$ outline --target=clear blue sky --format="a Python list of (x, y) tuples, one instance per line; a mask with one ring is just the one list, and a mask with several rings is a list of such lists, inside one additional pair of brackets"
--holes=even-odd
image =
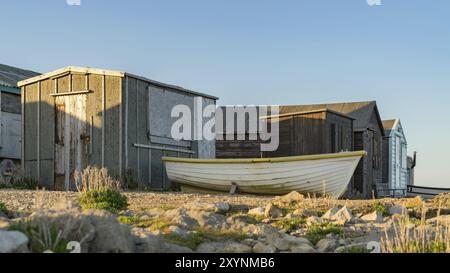
[(0, 2), (0, 63), (46, 72), (68, 65), (79, 65), (122, 70), (219, 96), (221, 104), (295, 104), (368, 100), (377, 100), (383, 118), (401, 117), (407, 135), (410, 151), (418, 150), (417, 184), (450, 187), (449, 147), (450, 129), (448, 119), (450, 115), (450, 0), (382, 0), (382, 6), (369, 6), (365, 0), (294, 0), (290, 1), (248, 0), (164, 0), (156, 1), (82, 0), (82, 6), (67, 6), (66, 0), (15, 0)]

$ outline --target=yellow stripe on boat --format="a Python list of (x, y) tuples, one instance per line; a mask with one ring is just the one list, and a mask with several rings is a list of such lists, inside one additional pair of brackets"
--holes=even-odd
[(191, 163), (208, 164), (225, 164), (223, 163), (231, 164), (254, 163), (271, 163), (290, 162), (303, 161), (318, 160), (331, 159), (352, 157), (359, 156), (366, 156), (368, 152), (364, 151), (358, 151), (354, 152), (347, 152), (328, 154), (313, 155), (299, 156), (283, 157), (275, 158), (262, 158), (240, 159), (192, 159), (169, 157), (163, 157), (162, 160), (166, 162)]

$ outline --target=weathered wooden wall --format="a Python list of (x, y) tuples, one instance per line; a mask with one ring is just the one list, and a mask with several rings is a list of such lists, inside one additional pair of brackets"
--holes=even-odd
[(86, 94), (86, 116), (82, 119), (91, 134), (88, 146), (88, 156), (86, 164), (107, 168), (113, 176), (121, 176), (119, 165), (120, 157), (120, 134), (119, 111), (121, 88), (121, 77), (95, 75), (91, 74), (87, 76), (83, 74), (72, 74), (51, 79), (47, 79), (23, 87), (24, 119), (24, 141), (23, 145), (24, 165), (27, 175), (37, 178), (42, 186), (51, 189), (57, 188), (61, 189), (63, 185), (55, 185), (54, 175), (55, 163), (55, 97), (51, 94), (86, 91), (87, 87), (91, 92)]
[[(236, 158), (267, 157), (279, 157), (331, 153), (343, 151), (349, 151), (353, 150), (353, 119), (327, 111), (321, 112), (305, 113), (279, 117), (280, 146), (276, 151), (261, 153), (260, 146), (261, 140), (249, 140), (248, 134), (245, 140), (216, 140), (217, 152), (217, 158)], [(332, 131), (332, 126), (336, 127)]]
[(7, 92), (3, 91), (4, 92), (0, 92), (0, 121), (1, 125), (0, 132), (0, 159), (11, 159), (16, 161), (21, 159), (21, 99), (20, 95)]
[[(167, 177), (161, 157), (165, 156), (190, 157), (187, 153), (171, 151), (166, 149), (176, 149), (192, 151), (193, 157), (208, 158), (215, 158), (215, 141), (177, 141), (173, 139), (171, 134), (172, 124), (178, 119), (171, 117), (172, 108), (178, 105), (187, 105), (191, 110), (193, 119), (194, 111), (194, 95), (166, 87), (159, 86), (140, 78), (128, 76), (123, 79), (122, 122), (124, 130), (122, 139), (124, 150), (122, 159), (124, 163), (124, 171), (139, 183), (140, 188), (165, 189), (172, 187)], [(203, 98), (203, 107), (211, 104), (215, 105), (215, 100)], [(149, 147), (158, 147), (162, 149), (153, 149)]]
[(355, 150), (364, 150), (369, 154), (361, 160), (354, 175), (354, 188), (355, 192), (352, 194), (356, 197), (371, 198), (375, 190), (376, 184), (383, 182), (383, 133), (383, 128), (380, 127), (375, 111), (374, 111), (367, 130), (364, 130), (355, 132)]

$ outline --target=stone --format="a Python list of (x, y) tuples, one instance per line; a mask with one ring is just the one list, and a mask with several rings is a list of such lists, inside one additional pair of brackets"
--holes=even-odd
[(335, 239), (331, 239), (327, 238), (319, 241), (316, 245), (316, 247), (319, 252), (326, 253), (334, 252), (334, 251), (337, 247), (337, 242)]
[(244, 239), (242, 242), (242, 243), (247, 245), (251, 247), (252, 247), (259, 242), (257, 241), (256, 240), (251, 238), (246, 238), (248, 239)]
[(166, 243), (164, 246), (164, 253), (172, 253), (181, 254), (188, 253), (192, 253), (195, 252), (191, 249), (187, 247), (176, 245), (177, 244)]
[(317, 253), (317, 252), (312, 246), (305, 244), (301, 245), (298, 245), (291, 248), (290, 251), (292, 253), (308, 254)]
[(187, 237), (188, 236), (188, 232), (185, 230), (184, 230), (177, 226), (170, 226), (167, 230), (168, 233), (183, 237)]
[(388, 206), (388, 211), (390, 215), (403, 215), (404, 211), (403, 207), (398, 205)]
[(249, 246), (245, 244), (233, 242), (226, 244), (223, 250), (223, 253), (250, 253), (252, 252), (252, 248)]
[(339, 207), (335, 207), (331, 209), (326, 212), (322, 217), (322, 219), (332, 221), (334, 220), (334, 216), (339, 212), (340, 208)]
[(219, 213), (223, 214), (229, 212), (230, 208), (230, 205), (226, 203), (222, 202), (219, 202), (215, 204), (215, 212), (218, 213)]
[(343, 224), (347, 223), (352, 222), (354, 221), (354, 217), (349, 209), (345, 206), (339, 210), (332, 218), (332, 222), (333, 221), (339, 224)]
[(257, 253), (262, 254), (267, 253), (265, 254), (276, 253), (277, 250), (276, 247), (259, 242), (253, 246), (253, 253)]
[(314, 217), (318, 217), (318, 213), (316, 211), (305, 209), (298, 209), (293, 212), (294, 215), (297, 215), (303, 218)]
[(26, 235), (20, 232), (14, 231), (4, 231), (0, 230), (0, 253), (19, 253), (28, 252), (28, 247), (27, 249), (28, 241), (29, 241)]
[(129, 227), (119, 223), (114, 215), (104, 210), (91, 210), (85, 214), (90, 223), (95, 228), (95, 235), (89, 247), (89, 252), (100, 253), (129, 253), (134, 252), (134, 245)]
[(201, 243), (197, 248), (196, 252), (201, 253), (209, 254), (210, 253), (223, 253), (223, 250), (225, 246), (225, 244), (221, 242), (203, 242), (205, 243)]
[(11, 225), (11, 221), (9, 219), (0, 217), (0, 230), (5, 230), (9, 229), (10, 225)]
[(286, 195), (276, 198), (276, 200), (277, 202), (287, 206), (291, 206), (299, 203), (303, 201), (304, 201), (304, 196), (301, 194), (295, 191), (292, 192)]
[(265, 216), (265, 217), (273, 219), (275, 218), (279, 218), (283, 217), (283, 210), (281, 209), (277, 206), (272, 203), (270, 203), (266, 206), (264, 214)]
[(367, 222), (382, 223), (384, 222), (384, 218), (381, 212), (375, 211), (362, 217), (361, 218), (362, 220)]
[(306, 219), (306, 223), (309, 227), (310, 226), (317, 224), (321, 224), (325, 222), (324, 221), (322, 218), (316, 216), (312, 216)]
[(257, 207), (257, 208), (252, 209), (248, 211), (248, 215), (253, 216), (264, 217), (265, 213), (265, 209), (261, 207)]
[(450, 215), (445, 215), (441, 216), (433, 218), (427, 220), (426, 223), (432, 225), (437, 225), (439, 223), (441, 225), (446, 226), (450, 226)]
[(162, 217), (166, 219), (172, 223), (179, 226), (180, 227), (189, 230), (191, 230), (199, 226), (199, 225), (198, 221), (190, 216), (185, 208), (180, 208), (176, 209), (165, 211)]
[(165, 252), (165, 246), (161, 235), (154, 235), (145, 231), (144, 229), (138, 228), (133, 228), (131, 231), (133, 238), (133, 239), (135, 246), (135, 252), (138, 253), (158, 253)]
[(226, 219), (224, 215), (208, 212), (195, 211), (193, 212), (189, 212), (189, 216), (197, 221), (200, 227), (210, 229), (226, 229), (229, 227), (226, 221)]
[(274, 234), (279, 234), (279, 231), (274, 227), (270, 225), (266, 224), (261, 224), (263, 225), (259, 225), (256, 232), (255, 231), (256, 235), (261, 236), (266, 236)]
[(312, 245), (307, 239), (299, 237), (291, 236), (286, 234), (282, 234), (278, 233), (279, 234), (272, 234), (266, 237), (266, 243), (275, 247), (279, 250), (282, 251), (286, 251), (292, 248), (293, 247), (300, 245), (310, 245), (312, 248)]

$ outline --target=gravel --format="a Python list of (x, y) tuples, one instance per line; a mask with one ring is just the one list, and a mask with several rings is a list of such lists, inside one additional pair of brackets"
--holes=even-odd
[[(221, 202), (228, 203), (234, 210), (245, 209), (260, 206), (264, 206), (273, 198), (270, 196), (239, 195), (232, 196), (225, 194), (198, 194), (170, 192), (127, 192), (124, 194), (128, 197), (129, 209), (135, 211), (144, 210), (154, 208), (173, 208), (180, 207), (185, 204), (194, 201), (209, 203), (214, 203)], [(47, 208), (53, 208), (56, 204), (69, 201), (77, 202), (78, 193), (72, 192), (31, 191), (13, 190), (0, 190), (0, 201), (4, 203), (12, 211), (28, 213), (38, 209)]]

